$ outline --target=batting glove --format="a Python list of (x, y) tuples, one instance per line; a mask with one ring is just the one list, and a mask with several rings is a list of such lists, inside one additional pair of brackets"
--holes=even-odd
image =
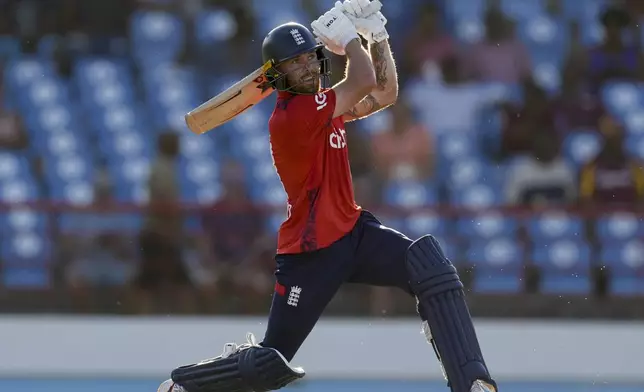
[(353, 40), (359, 38), (356, 28), (349, 18), (340, 10), (333, 8), (311, 23), (311, 26), (314, 33), (326, 46), (331, 51), (339, 55), (344, 55), (346, 46)]
[(368, 0), (345, 0), (344, 2), (336, 1), (334, 9), (341, 10), (354, 24), (359, 34), (365, 38), (370, 44), (382, 42), (390, 37), (385, 27), (387, 20), (381, 12), (382, 4), (377, 0), (372, 1)]

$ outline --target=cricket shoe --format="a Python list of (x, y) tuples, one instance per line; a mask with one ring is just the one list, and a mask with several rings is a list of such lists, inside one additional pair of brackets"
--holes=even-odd
[(478, 380), (473, 383), (473, 384), (470, 390), (470, 392), (496, 392), (496, 389), (491, 385), (483, 381), (479, 380)]
[(188, 392), (181, 386), (173, 382), (172, 379), (167, 379), (169, 380), (164, 381), (158, 388), (157, 392)]

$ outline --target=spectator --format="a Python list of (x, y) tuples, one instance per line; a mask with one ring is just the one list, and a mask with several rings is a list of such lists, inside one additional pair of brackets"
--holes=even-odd
[(529, 53), (523, 43), (515, 37), (513, 25), (501, 11), (495, 8), (490, 8), (485, 15), (485, 28), (486, 34), (484, 39), (466, 50), (464, 57), (464, 69), (466, 77), (483, 82), (498, 82), (515, 84), (532, 77), (532, 67)]
[(191, 282), (182, 258), (183, 220), (179, 207), (180, 193), (178, 178), (177, 158), (180, 150), (178, 134), (171, 132), (165, 132), (158, 137), (158, 157), (152, 165), (148, 182), (149, 202), (146, 220), (139, 237), (139, 246), (141, 250), (141, 264), (134, 283), (140, 295), (142, 311), (149, 311), (157, 305), (175, 305), (183, 309), (190, 309), (192, 302), (189, 297), (191, 293)]
[(123, 287), (130, 281), (135, 269), (133, 249), (128, 245), (123, 230), (127, 225), (129, 220), (125, 214), (117, 213), (112, 210), (116, 204), (113, 195), (113, 188), (112, 183), (105, 169), (99, 169), (95, 176), (93, 192), (93, 200), (86, 210), (75, 213), (65, 213), (62, 217), (61, 236), (58, 240), (60, 250), (64, 260), (70, 261), (61, 265), (64, 280), (72, 289), (75, 295), (76, 305), (82, 308), (90, 306), (93, 299), (92, 289), (108, 287), (112, 288)]
[(572, 202), (576, 199), (576, 183), (574, 170), (560, 155), (561, 143), (549, 133), (537, 132), (532, 134), (531, 147), (531, 154), (510, 167), (505, 188), (506, 202), (512, 205), (539, 205), (566, 204)]
[(586, 206), (635, 208), (640, 206), (644, 198), (644, 169), (641, 163), (632, 158), (625, 150), (624, 141), (624, 128), (609, 116), (603, 116), (600, 122), (599, 129), (604, 140), (604, 144), (598, 155), (582, 168), (580, 179), (580, 202)]
[(500, 151), (500, 156), (502, 159), (532, 151), (530, 145), (533, 133), (542, 132), (554, 133), (554, 115), (552, 106), (546, 92), (531, 80), (524, 82), (523, 88), (525, 96), (524, 102), (521, 106), (511, 103), (506, 103), (502, 105), (502, 136)]
[(458, 132), (473, 132), (476, 128), (478, 120), (479, 111), (482, 106), (490, 101), (490, 97), (484, 94), (471, 83), (464, 81), (461, 74), (461, 64), (456, 56), (451, 56), (443, 59), (440, 63), (440, 68), (442, 75), (442, 82), (410, 88), (407, 94), (411, 102), (422, 102), (422, 115), (435, 133)]
[(562, 82), (561, 93), (554, 99), (553, 106), (556, 129), (560, 135), (579, 129), (591, 129), (595, 127), (605, 110), (599, 96), (591, 91), (589, 83), (584, 77), (583, 73), (579, 69), (575, 69), (571, 63), (571, 67), (565, 70), (562, 76)]
[(206, 241), (209, 245), (209, 260), (206, 268), (215, 283), (220, 280), (246, 292), (265, 292), (271, 288), (273, 282), (271, 276), (273, 264), (271, 262), (274, 245), (273, 236), (266, 233), (263, 217), (265, 213), (253, 204), (248, 195), (244, 180), (243, 167), (235, 162), (227, 162), (223, 168), (221, 181), (224, 189), (223, 196), (209, 209), (209, 213), (203, 219)]
[(438, 68), (438, 65), (446, 58), (456, 55), (456, 47), (453, 38), (445, 33), (442, 27), (440, 9), (433, 3), (427, 3), (419, 10), (418, 19), (411, 33), (405, 40), (406, 45), (403, 56), (401, 60), (401, 75), (408, 77), (417, 77), (422, 75), (428, 69), (433, 67)]
[[(603, 83), (610, 80), (631, 80), (642, 79), (644, 71), (644, 64), (639, 45), (625, 41), (624, 36), (631, 22), (630, 16), (624, 9), (617, 7), (609, 7), (601, 14), (601, 22), (605, 30), (605, 38), (599, 45), (589, 50), (586, 60), (586, 70), (595, 91), (599, 90)], [(640, 34), (637, 30), (633, 34)]]
[(431, 176), (433, 168), (433, 141), (428, 130), (416, 120), (408, 103), (400, 99), (390, 110), (392, 116), (392, 120), (390, 128), (374, 135), (371, 145), (375, 160), (374, 164), (379, 175), (383, 180), (418, 179), (425, 179)]
[(7, 150), (23, 150), (27, 148), (29, 143), (29, 138), (20, 116), (13, 112), (0, 107), (0, 148)]

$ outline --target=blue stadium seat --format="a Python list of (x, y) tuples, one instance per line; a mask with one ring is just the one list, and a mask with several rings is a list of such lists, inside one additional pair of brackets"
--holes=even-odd
[(450, 195), (450, 203), (458, 207), (478, 209), (501, 205), (503, 201), (501, 191), (498, 187), (485, 183), (476, 183), (476, 184), (454, 191)]
[(486, 240), (500, 237), (509, 238), (516, 238), (519, 225), (517, 219), (492, 212), (487, 212), (468, 217), (460, 218), (457, 222), (457, 234), (459, 237), (473, 241)]
[(246, 168), (248, 174), (246, 177), (248, 181), (258, 182), (277, 181), (279, 178), (277, 174), (276, 169), (273, 164), (271, 160), (267, 159), (266, 160), (249, 163)]
[(130, 25), (130, 34), (132, 54), (139, 66), (146, 68), (152, 68), (164, 63), (168, 63), (176, 60), (181, 53), (185, 44), (185, 27), (179, 16), (170, 13), (158, 11), (138, 11), (131, 16)]
[(132, 185), (143, 184), (149, 176), (151, 160), (147, 157), (140, 156), (136, 157), (118, 157), (121, 158), (108, 161), (108, 167), (112, 176), (112, 179), (122, 185)]
[(17, 94), (18, 102), (20, 108), (37, 108), (61, 102), (65, 102), (69, 99), (68, 90), (65, 84), (60, 80), (56, 78), (46, 78), (42, 77), (38, 82), (25, 87)]
[(7, 237), (14, 233), (28, 232), (39, 233), (43, 233), (48, 229), (47, 224), (47, 214), (30, 209), (21, 207), (22, 208), (13, 208), (6, 213), (0, 216), (0, 231), (3, 237)]
[(488, 180), (485, 176), (492, 171), (488, 164), (481, 159), (468, 155), (456, 160), (449, 166), (446, 180), (449, 188), (456, 190), (470, 186), (479, 182)]
[(234, 16), (228, 10), (222, 9), (208, 9), (201, 12), (196, 15), (194, 35), (199, 45), (211, 45), (225, 42), (234, 36), (238, 29)]
[(427, 205), (431, 205), (437, 203), (437, 196), (435, 190), (428, 185), (413, 181), (406, 181), (402, 182), (390, 182), (385, 185), (384, 194), (384, 202), (388, 205), (397, 207), (408, 208), (422, 207)]
[(632, 296), (634, 295), (639, 296), (644, 295), (644, 245), (641, 240), (633, 240), (619, 243), (615, 242), (611, 244), (607, 243), (601, 248), (600, 258), (604, 266), (608, 268), (609, 283), (608, 288), (610, 293), (614, 295)]
[(202, 157), (206, 156), (217, 159), (217, 151), (212, 137), (211, 139), (210, 135), (195, 135), (188, 132), (180, 133), (181, 153), (183, 157)]
[(546, 244), (559, 239), (579, 240), (585, 238), (585, 229), (583, 220), (578, 217), (562, 212), (560, 213), (548, 213), (540, 215), (536, 217), (529, 218), (526, 222), (526, 229), (529, 236), (532, 241), (537, 244)]
[(599, 136), (597, 133), (585, 132), (570, 134), (565, 137), (563, 144), (563, 154), (566, 159), (576, 166), (580, 166), (584, 164), (595, 157), (601, 147), (601, 141)]
[(29, 174), (29, 164), (26, 157), (18, 153), (0, 152), (0, 183), (9, 180), (20, 179)]
[(632, 136), (644, 136), (644, 112), (640, 110), (635, 110), (625, 115), (623, 121), (625, 129), (628, 134)]
[(543, 15), (546, 8), (546, 0), (501, 0), (500, 5), (502, 11), (507, 15), (521, 24), (536, 16)]
[(644, 104), (644, 95), (640, 89), (634, 83), (624, 82), (606, 82), (601, 89), (601, 97), (604, 104), (609, 112), (621, 119), (625, 114), (641, 108)]
[(445, 13), (448, 18), (453, 18), (467, 16), (465, 17), (481, 18), (484, 13), (486, 5), (486, 0), (452, 0), (444, 2), (444, 7)]
[(411, 238), (415, 239), (427, 234), (433, 235), (437, 237), (443, 238), (447, 236), (449, 232), (449, 225), (446, 219), (434, 213), (424, 212), (417, 212), (408, 215), (404, 220), (402, 231)]
[(51, 184), (58, 182), (61, 183), (67, 183), (77, 181), (90, 181), (94, 173), (94, 168), (93, 164), (86, 156), (79, 154), (70, 154), (63, 156), (53, 156), (49, 159), (45, 168), (45, 173), (47, 181)]
[(473, 286), (473, 291), (481, 293), (515, 293), (523, 291), (523, 260), (524, 256), (523, 251), (519, 245), (512, 239), (503, 237), (485, 241), (476, 241), (469, 246), (467, 252), (467, 263), (475, 267)]
[(627, 137), (626, 142), (627, 151), (634, 157), (638, 159), (644, 159), (644, 135), (631, 135)]
[(0, 201), (9, 203), (30, 202), (37, 201), (40, 197), (35, 181), (31, 176), (21, 178), (6, 180), (0, 183)]
[(268, 182), (266, 183), (259, 183), (253, 184), (250, 190), (251, 196), (251, 200), (261, 205), (277, 207), (286, 206), (287, 204), (287, 195), (281, 183), (277, 182)]
[(644, 236), (644, 224), (640, 218), (633, 214), (625, 213), (615, 213), (611, 214), (605, 215), (599, 217), (596, 222), (596, 232), (599, 242), (607, 245), (613, 243), (627, 241)]
[(152, 155), (154, 146), (149, 143), (149, 141), (145, 140), (141, 132), (132, 131), (128, 132), (116, 132), (112, 135), (108, 134), (103, 134), (99, 139), (100, 146), (103, 152), (111, 159), (116, 159), (120, 160), (141, 157), (145, 157), (149, 159)]
[(213, 204), (222, 197), (223, 190), (219, 182), (215, 181), (207, 183), (202, 183), (198, 184), (194, 183), (189, 184), (187, 183), (183, 184), (181, 191), (182, 191), (182, 200), (190, 203), (205, 204)]
[(88, 205), (93, 199), (93, 187), (91, 182), (87, 179), (80, 179), (80, 180), (65, 182), (67, 181), (53, 180), (50, 184), (50, 192), (49, 197), (54, 200), (67, 203), (71, 205), (82, 206)]
[(51, 288), (52, 282), (51, 270), (48, 267), (39, 265), (25, 265), (20, 262), (15, 263), (11, 262), (5, 262), (0, 265), (3, 272), (0, 276), (2, 276), (2, 284), (3, 288), (14, 290), (32, 290), (47, 289)]
[(3, 262), (14, 265), (20, 264), (32, 266), (45, 265), (52, 261), (51, 245), (45, 237), (33, 232), (21, 232), (8, 237), (3, 238), (0, 243), (2, 258)]
[[(525, 21), (519, 24), (519, 37), (533, 56), (540, 57), (550, 56), (554, 58), (563, 57), (566, 49), (567, 39), (567, 25), (558, 20), (549, 17), (541, 13), (534, 13), (530, 15), (525, 15)], [(522, 2), (513, 1), (518, 4)]]
[(124, 212), (115, 212), (113, 211), (102, 213), (95, 211), (89, 211), (87, 212), (66, 212), (60, 215), (58, 221), (58, 226), (62, 234), (72, 234), (76, 236), (92, 236), (101, 233), (136, 233), (140, 228), (142, 221), (140, 214)]
[(219, 178), (220, 167), (218, 162), (213, 158), (206, 156), (199, 157), (192, 157), (194, 158), (184, 157), (180, 162), (180, 175), (194, 184), (207, 184), (217, 182)]
[(438, 137), (438, 144), (437, 151), (441, 160), (443, 160), (447, 163), (451, 163), (456, 161), (461, 160), (465, 157), (471, 157), (478, 154), (478, 146), (470, 133), (453, 133), (444, 133)]
[(577, 294), (582, 295), (590, 293), (592, 286), (590, 275), (591, 261), (591, 253), (589, 245), (585, 242), (572, 240), (560, 240), (537, 246), (533, 249), (531, 260), (540, 269), (540, 292), (550, 294)]
[(473, 44), (479, 42), (485, 35), (485, 27), (481, 16), (477, 15), (463, 15), (455, 18), (453, 30), (453, 34), (456, 39), (462, 43), (467, 44)]

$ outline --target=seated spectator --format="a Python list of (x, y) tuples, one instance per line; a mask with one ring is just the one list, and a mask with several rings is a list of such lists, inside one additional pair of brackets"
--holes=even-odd
[[(617, 7), (609, 7), (601, 16), (601, 22), (605, 30), (604, 40), (597, 46), (589, 50), (586, 59), (586, 69), (594, 90), (598, 91), (603, 83), (610, 80), (641, 80), (644, 75), (644, 64), (640, 48), (635, 42), (628, 42), (624, 40), (624, 36), (631, 23), (630, 15), (624, 9)], [(631, 31), (636, 36), (640, 31)]]
[(614, 119), (605, 115), (600, 121), (599, 128), (604, 140), (604, 144), (598, 155), (582, 168), (580, 179), (580, 202), (585, 206), (624, 208), (632, 209), (640, 205), (644, 199), (644, 169), (641, 163), (630, 156), (625, 149), (624, 142), (624, 129)]
[(405, 47), (401, 62), (401, 70), (400, 74), (406, 77), (418, 77), (425, 73), (427, 69), (433, 67), (438, 68), (438, 66), (445, 58), (453, 56), (457, 53), (454, 41), (442, 28), (440, 10), (434, 3), (427, 3), (418, 12), (418, 19), (411, 32), (405, 39)]
[(531, 77), (532, 69), (530, 55), (524, 44), (515, 37), (514, 28), (511, 21), (499, 10), (491, 7), (485, 14), (485, 26), (486, 34), (483, 40), (464, 51), (464, 69), (466, 77), (483, 82), (498, 82), (514, 84)]
[(374, 135), (371, 144), (377, 172), (382, 180), (419, 179), (425, 179), (431, 176), (433, 169), (433, 142), (429, 130), (417, 122), (407, 102), (400, 100), (389, 109), (392, 115), (391, 128)]
[(6, 150), (22, 150), (28, 147), (29, 141), (28, 135), (23, 125), (21, 118), (15, 113), (2, 108), (0, 108), (0, 148)]
[(271, 260), (275, 244), (272, 235), (266, 232), (265, 213), (258, 207), (254, 205), (250, 199), (245, 185), (243, 167), (235, 162), (227, 162), (222, 169), (222, 185), (224, 189), (222, 197), (211, 206), (202, 221), (205, 233), (205, 241), (208, 247), (206, 273), (211, 275), (211, 284), (216, 284), (220, 281), (236, 286), (246, 292), (252, 291), (263, 292), (271, 287), (272, 283), (271, 277), (273, 264)]
[(576, 176), (573, 169), (560, 155), (561, 142), (552, 133), (542, 132), (537, 132), (532, 135), (531, 146), (531, 154), (522, 159), (510, 168), (507, 178), (505, 192), (507, 203), (513, 205), (541, 205), (566, 204), (576, 199)]
[(555, 119), (555, 127), (558, 133), (562, 135), (578, 129), (594, 129), (599, 120), (605, 111), (600, 98), (591, 91), (589, 83), (584, 78), (583, 73), (568, 69), (562, 76), (562, 86), (561, 93), (553, 101), (553, 107)]
[(481, 93), (480, 89), (475, 88), (475, 83), (468, 82), (463, 79), (461, 73), (461, 65), (457, 57), (452, 56), (442, 59), (439, 65), (442, 76), (442, 82), (420, 87), (417, 96), (412, 92), (408, 93), (410, 101), (422, 102), (422, 115), (435, 133), (458, 132), (472, 132), (476, 129), (479, 111), (483, 105), (490, 102), (491, 98)]
[(554, 131), (554, 116), (551, 103), (546, 92), (537, 85), (531, 80), (527, 80), (523, 86), (525, 97), (523, 104), (519, 106), (514, 104), (508, 103), (502, 105), (502, 124), (501, 159), (532, 151), (531, 146), (532, 137), (534, 133), (544, 132), (548, 133)]

